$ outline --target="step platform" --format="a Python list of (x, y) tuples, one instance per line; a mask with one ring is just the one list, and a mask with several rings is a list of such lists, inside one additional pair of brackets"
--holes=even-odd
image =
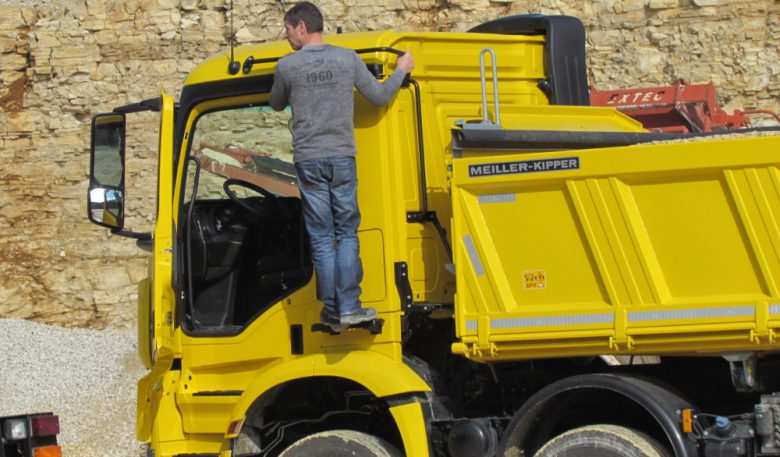
[(368, 330), (372, 335), (381, 334), (384, 321), (384, 319), (376, 318), (371, 320), (348, 326), (342, 327), (341, 331), (334, 330), (331, 326), (321, 323), (316, 323), (312, 325), (311, 330), (313, 332), (322, 332), (331, 335), (338, 335), (347, 330), (357, 329)]

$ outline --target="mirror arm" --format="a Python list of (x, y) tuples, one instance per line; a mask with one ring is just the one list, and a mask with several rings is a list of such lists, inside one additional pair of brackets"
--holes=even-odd
[(118, 113), (135, 113), (139, 112), (148, 111), (159, 112), (161, 109), (162, 99), (159, 97), (147, 99), (137, 103), (134, 103), (114, 108), (113, 112)]
[(121, 229), (112, 229), (111, 233), (116, 235), (135, 239), (141, 241), (152, 241), (152, 234), (149, 232), (138, 232), (128, 231)]
[(148, 239), (137, 239), (136, 242), (136, 246), (142, 250), (149, 253), (153, 252), (153, 240), (151, 237)]

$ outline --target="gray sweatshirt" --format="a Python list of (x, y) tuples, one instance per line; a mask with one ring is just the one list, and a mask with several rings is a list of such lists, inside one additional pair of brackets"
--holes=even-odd
[(387, 104), (397, 92), (406, 73), (399, 68), (382, 84), (368, 70), (365, 64), (353, 50), (325, 44), (305, 46), (297, 52), (288, 55), (279, 60), (275, 70), (274, 82), (270, 97), (270, 105), (274, 110), (281, 111), (289, 104), (292, 110), (292, 124), (294, 163), (304, 160), (356, 155), (353, 118), (354, 106), (353, 86), (368, 100), (379, 107)]

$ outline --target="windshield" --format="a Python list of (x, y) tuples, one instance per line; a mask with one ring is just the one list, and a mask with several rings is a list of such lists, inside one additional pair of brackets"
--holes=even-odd
[(191, 154), (201, 160), (202, 169), (198, 189), (198, 199), (211, 198), (225, 198), (223, 183), (227, 178), (235, 178), (252, 183), (280, 196), (298, 196), (298, 191), (295, 182), (295, 168), (293, 164), (292, 138), (289, 127), (291, 116), (289, 108), (278, 113), (267, 106), (251, 106), (206, 113), (198, 119), (193, 132)]

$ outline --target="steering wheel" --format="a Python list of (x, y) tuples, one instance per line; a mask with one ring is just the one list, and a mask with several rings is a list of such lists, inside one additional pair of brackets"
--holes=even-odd
[[(253, 183), (235, 178), (228, 178), (223, 185), (223, 189), (229, 198), (240, 207), (250, 214), (262, 220), (269, 221), (278, 219), (286, 213), (287, 211), (279, 201), (277, 196), (263, 188)], [(261, 195), (264, 198), (259, 202), (248, 203), (246, 199), (240, 198), (231, 188), (231, 186), (243, 187)]]

